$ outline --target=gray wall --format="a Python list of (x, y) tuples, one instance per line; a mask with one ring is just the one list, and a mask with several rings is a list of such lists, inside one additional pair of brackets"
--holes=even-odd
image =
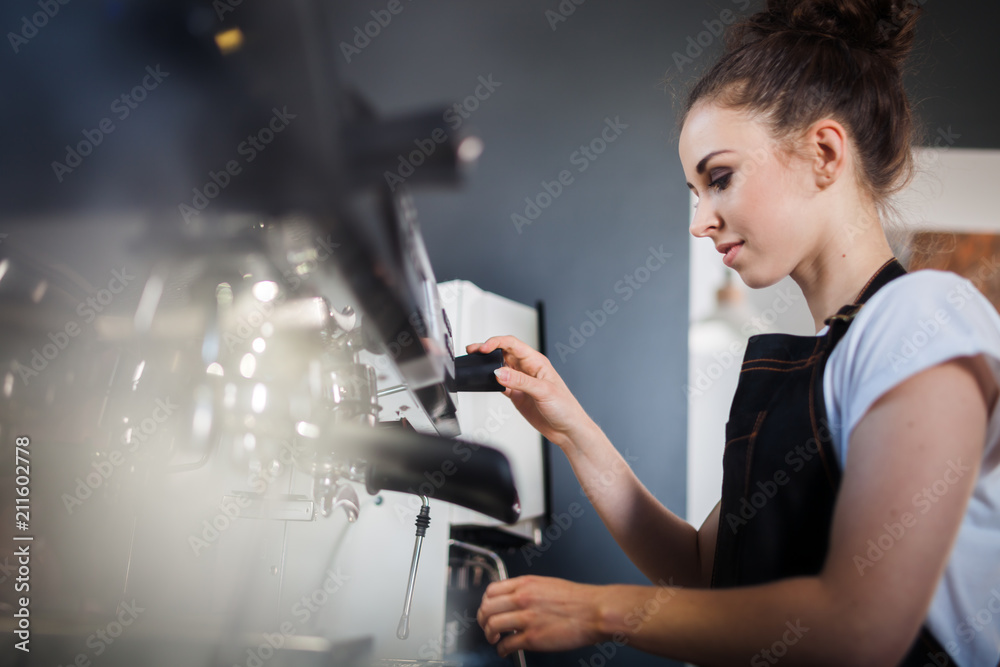
[[(672, 54), (683, 51), (726, 9), (743, 15), (747, 0), (703, 2), (585, 2), (553, 30), (544, 12), (558, 9), (558, 0), (489, 2), (458, 0), (403, 1), (403, 11), (349, 63), (342, 62), (343, 72), (382, 112), (390, 114), (460, 100), (474, 93), (478, 76), (491, 76), (501, 84), (464, 122), (486, 141), (478, 168), (460, 190), (418, 191), (416, 198), (431, 259), (439, 280), (462, 278), (524, 303), (543, 301), (547, 309), (547, 348), (558, 372), (621, 451), (627, 452), (643, 483), (674, 512), (685, 513), (686, 408), (681, 388), (686, 381), (688, 289), (688, 196), (676, 151), (675, 104), (659, 82), (669, 71), (682, 85), (718, 51), (718, 39), (680, 73)], [(950, 128), (957, 147), (1000, 147), (996, 77), (1000, 59), (993, 32), (1000, 23), (1000, 5), (969, 0), (920, 0), (926, 9), (909, 86), (933, 144), (939, 128)], [(584, 497), (563, 455), (553, 450), (553, 510), (563, 513), (575, 502), (587, 508), (530, 566), (519, 556), (512, 559), (515, 572), (555, 575), (590, 583), (648, 583), (620, 551)], [(517, 230), (511, 218), (565, 168), (575, 179), (532, 224)], [(618, 118), (629, 127), (581, 174), (570, 155), (600, 134), (605, 118)], [(571, 327), (578, 327), (609, 298), (618, 308), (576, 353), (559, 358), (556, 343), (570, 344)], [(628, 301), (615, 284), (644, 263), (652, 246), (672, 255)], [(350, 26), (363, 25), (385, 2), (347, 0), (342, 40), (351, 40)], [(533, 665), (601, 664), (600, 655), (589, 649), (562, 656), (533, 656)], [(668, 664), (625, 648), (609, 662), (632, 665)]]

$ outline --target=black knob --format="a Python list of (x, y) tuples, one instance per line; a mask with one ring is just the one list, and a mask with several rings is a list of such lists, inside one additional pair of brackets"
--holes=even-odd
[(455, 358), (455, 377), (446, 379), (446, 384), (449, 391), (476, 392), (495, 391), (502, 392), (505, 388), (497, 381), (494, 371), (503, 366), (503, 352), (500, 348), (489, 353), (475, 353)]

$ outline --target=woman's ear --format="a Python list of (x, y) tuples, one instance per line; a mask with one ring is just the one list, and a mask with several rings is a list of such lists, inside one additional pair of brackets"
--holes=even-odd
[(817, 187), (824, 189), (836, 182), (847, 169), (849, 141), (845, 128), (838, 121), (828, 118), (824, 118), (813, 124), (807, 132), (805, 141)]

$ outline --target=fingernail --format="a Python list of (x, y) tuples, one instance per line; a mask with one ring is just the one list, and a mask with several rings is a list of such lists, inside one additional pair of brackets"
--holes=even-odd
[(498, 368), (493, 371), (495, 375), (499, 381), (504, 382), (507, 380), (507, 372), (505, 368)]

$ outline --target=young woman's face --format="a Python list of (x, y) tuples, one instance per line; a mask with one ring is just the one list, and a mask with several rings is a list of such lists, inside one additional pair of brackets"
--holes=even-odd
[(739, 244), (719, 259), (738, 272), (745, 283), (752, 288), (767, 287), (789, 275), (816, 241), (815, 232), (815, 188), (810, 187), (812, 176), (808, 163), (782, 151), (763, 124), (742, 112), (702, 102), (691, 110), (680, 134), (679, 154), (688, 184), (697, 198), (697, 206), (690, 230), (695, 237), (709, 237), (718, 249), (725, 250), (733, 244)]

